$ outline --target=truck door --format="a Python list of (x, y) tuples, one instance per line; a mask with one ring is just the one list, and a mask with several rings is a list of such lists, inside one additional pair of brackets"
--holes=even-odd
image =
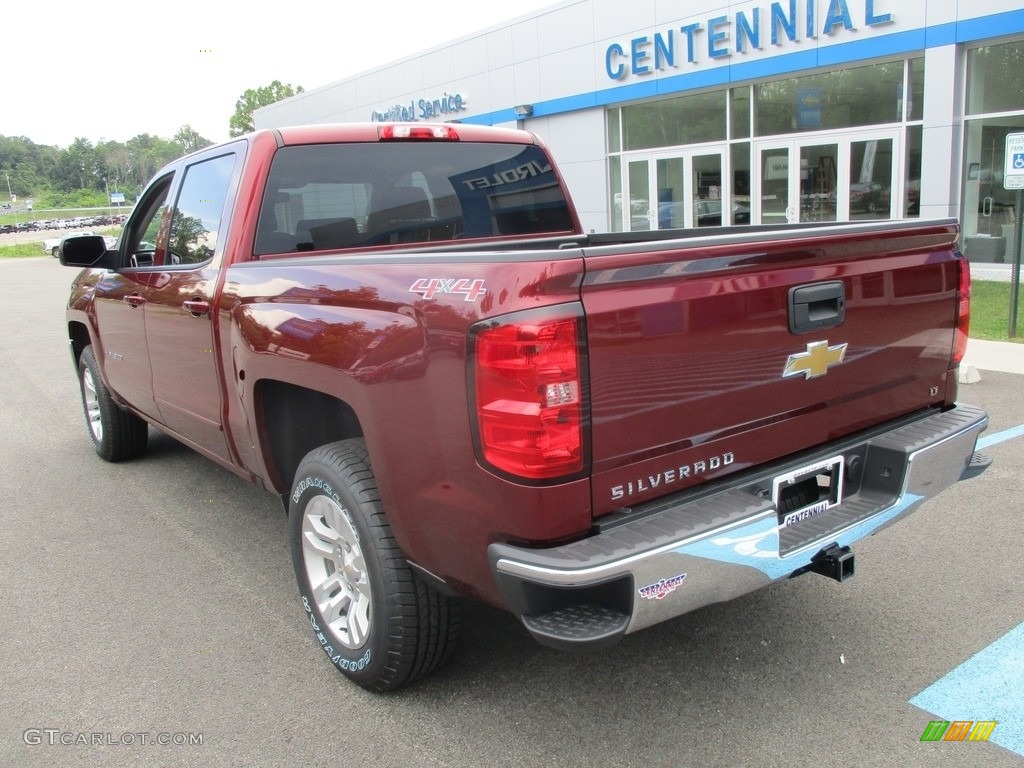
[(151, 183), (136, 207), (136, 214), (130, 219), (122, 236), (120, 248), (124, 264), (123, 269), (107, 271), (97, 284), (94, 303), (102, 348), (96, 351), (104, 356), (103, 369), (111, 389), (132, 406), (153, 419), (160, 420), (160, 413), (153, 396), (152, 375), (145, 325), (145, 305), (155, 276), (150, 268), (157, 255), (157, 246), (167, 210), (167, 201), (175, 174), (170, 173)]
[(221, 382), (215, 344), (216, 290), (226, 236), (227, 208), (235, 182), (236, 153), (221, 150), (217, 157), (201, 157), (184, 167), (169, 221), (165, 248), (146, 295), (145, 312), (146, 337), (150, 352), (153, 394), (164, 424), (202, 449), (228, 459), (227, 441), (223, 430)]

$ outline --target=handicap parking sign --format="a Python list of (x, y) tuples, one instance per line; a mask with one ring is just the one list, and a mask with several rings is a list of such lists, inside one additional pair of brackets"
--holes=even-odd
[(1003, 185), (1005, 189), (1024, 189), (1024, 133), (1010, 133), (1006, 137)]

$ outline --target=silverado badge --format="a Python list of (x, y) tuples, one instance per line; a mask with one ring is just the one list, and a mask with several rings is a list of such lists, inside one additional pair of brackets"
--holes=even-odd
[(790, 355), (783, 373), (784, 378), (803, 374), (806, 379), (824, 376), (831, 366), (838, 365), (843, 362), (847, 347), (846, 343), (830, 347), (827, 341), (809, 343), (805, 352)]

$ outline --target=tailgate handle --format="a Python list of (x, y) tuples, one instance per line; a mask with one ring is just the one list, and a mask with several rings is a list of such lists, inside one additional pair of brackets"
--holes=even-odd
[(836, 327), (842, 324), (845, 318), (845, 286), (840, 280), (823, 283), (794, 287), (789, 290), (789, 328), (792, 333), (800, 333)]

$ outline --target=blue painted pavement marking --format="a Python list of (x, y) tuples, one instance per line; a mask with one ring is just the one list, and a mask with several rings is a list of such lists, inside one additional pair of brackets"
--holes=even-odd
[[(998, 640), (972, 657), (910, 700), (911, 704), (948, 720), (998, 721), (989, 740), (1024, 757), (1024, 624), (1021, 624)], [(1003, 442), (1024, 436), (1024, 424), (982, 437), (977, 442), (976, 450), (981, 450)]]
[(980, 437), (977, 442), (976, 446), (976, 450), (982, 450), (993, 445), (1012, 439), (1024, 436), (1024, 424), (989, 435)]
[(1024, 624), (1021, 624), (953, 670), (910, 700), (911, 704), (947, 720), (998, 721), (988, 741), (1024, 756)]

